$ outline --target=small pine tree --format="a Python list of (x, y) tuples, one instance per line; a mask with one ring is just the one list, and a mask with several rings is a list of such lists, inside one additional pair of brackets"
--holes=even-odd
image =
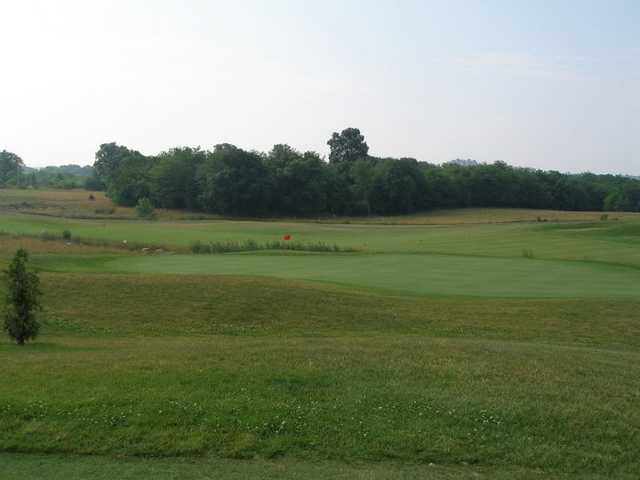
[(148, 198), (144, 197), (137, 202), (136, 209), (138, 217), (151, 219), (155, 217), (154, 208), (152, 202)]
[(16, 253), (6, 273), (7, 279), (7, 299), (4, 320), (4, 329), (17, 344), (22, 346), (26, 341), (36, 338), (39, 332), (40, 325), (35, 312), (41, 309), (40, 299), (41, 293), (39, 279), (36, 273), (28, 270), (28, 252), (20, 248)]

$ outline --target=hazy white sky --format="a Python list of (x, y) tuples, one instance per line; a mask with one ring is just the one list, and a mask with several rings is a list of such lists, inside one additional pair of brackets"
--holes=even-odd
[(180, 145), (209, 147), (226, 141), (248, 149), (268, 150), (276, 142), (327, 153), (326, 141), (332, 132), (352, 125), (362, 130), (375, 156), (412, 156), (432, 163), (468, 157), (483, 161), (503, 160), (513, 164), (565, 171), (590, 171), (640, 174), (640, 1), (426, 1), (265, 0), (261, 1), (147, 0), (108, 1), (104, 0), (0, 0), (0, 148), (18, 153), (29, 166), (70, 163), (91, 164), (98, 145), (112, 140), (149, 154)]

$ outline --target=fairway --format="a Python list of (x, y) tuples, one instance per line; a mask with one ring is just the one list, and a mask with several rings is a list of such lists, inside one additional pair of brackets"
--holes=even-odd
[(327, 282), (413, 294), (513, 297), (624, 298), (640, 298), (640, 268), (585, 262), (538, 261), (520, 258), (497, 258), (445, 255), (399, 254), (358, 255), (306, 254), (289, 254), (164, 255), (125, 257), (36, 257), (37, 264), (49, 271), (83, 271), (152, 274), (156, 273), (206, 275), (254, 275)]
[[(396, 219), (396, 226), (378, 218), (370, 222), (182, 220), (162, 211), (157, 221), (85, 219), (0, 211), (0, 264), (4, 267), (17, 247), (29, 248), (45, 294), (41, 339), (23, 349), (0, 342), (0, 363), (11, 387), (0, 390), (0, 452), (0, 460), (12, 465), (6, 478), (37, 478), (38, 465), (47, 465), (53, 478), (107, 478), (114, 470), (123, 478), (138, 478), (143, 470), (157, 478), (200, 478), (200, 472), (234, 478), (631, 478), (639, 468), (637, 394), (640, 384), (640, 220), (631, 214), (609, 222), (579, 214), (545, 212), (557, 221), (521, 221), (536, 212), (491, 210), (478, 211), (475, 223), (469, 211), (448, 211)], [(277, 241), (286, 233), (302, 243), (321, 242), (357, 251), (333, 253), (267, 251), (194, 255), (189, 248), (193, 242)], [(74, 211), (89, 211), (81, 197), (70, 195)], [(63, 230), (71, 231), (71, 240), (62, 240)]]

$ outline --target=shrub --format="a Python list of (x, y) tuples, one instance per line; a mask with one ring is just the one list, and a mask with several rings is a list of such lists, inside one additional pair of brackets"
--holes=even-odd
[(155, 217), (154, 208), (152, 203), (149, 198), (143, 196), (138, 202), (136, 206), (136, 210), (138, 217), (142, 218), (151, 219)]
[(191, 249), (192, 253), (196, 254), (211, 253), (207, 251), (208, 249), (208, 245), (203, 243), (200, 241), (196, 241), (191, 245)]
[(7, 277), (7, 302), (4, 318), (4, 329), (13, 340), (19, 345), (23, 345), (27, 341), (34, 338), (38, 335), (40, 326), (36, 314), (41, 308), (40, 299), (41, 293), (37, 273), (28, 270), (28, 253), (20, 248), (16, 253), (6, 273)]
[(114, 213), (116, 209), (112, 208), (98, 208), (94, 210), (96, 214), (103, 214), (110, 215)]
[(526, 248), (522, 250), (522, 257), (530, 259), (536, 258), (532, 249), (526, 249)]
[(50, 233), (46, 231), (42, 231), (40, 235), (40, 237), (42, 240), (49, 241), (55, 241), (60, 239), (60, 237), (52, 233)]
[(600, 216), (600, 220), (603, 221), (607, 221), (609, 219), (609, 215), (607, 214), (603, 214)]
[(72, 236), (71, 232), (68, 230), (64, 230), (62, 234), (63, 239), (68, 241), (71, 240)]

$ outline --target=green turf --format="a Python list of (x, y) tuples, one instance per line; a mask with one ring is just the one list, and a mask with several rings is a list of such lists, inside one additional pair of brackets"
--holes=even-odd
[(328, 282), (414, 294), (514, 297), (640, 298), (640, 269), (623, 266), (586, 262), (543, 261), (520, 258), (492, 258), (443, 255), (391, 254), (365, 255), (302, 254), (288, 255), (264, 254), (225, 254), (221, 255), (171, 255), (124, 257), (118, 256), (44, 256), (35, 258), (41, 268), (57, 271), (87, 271), (125, 273), (171, 273), (209, 275), (257, 275)]
[(23, 348), (0, 343), (0, 362), (6, 387), (0, 391), (0, 450), (115, 455), (191, 456), (212, 455), (226, 458), (281, 457), (367, 462), (388, 460), (455, 465), (467, 464), (504, 471), (514, 468), (569, 474), (589, 473), (625, 476), (638, 468), (636, 403), (640, 376), (638, 302), (604, 301), (467, 299), (387, 296), (320, 285), (246, 277), (142, 276), (81, 274), (47, 274), (42, 277), (47, 303), (42, 341)]
[[(35, 478), (45, 468), (51, 478), (112, 478), (116, 471), (126, 478), (361, 478), (633, 478), (640, 469), (639, 401), (640, 383), (640, 223), (632, 218), (605, 222), (470, 224), (450, 226), (203, 221), (191, 222), (84, 221), (0, 213), (0, 230), (17, 233), (61, 232), (64, 228), (88, 238), (167, 245), (174, 252), (154, 255), (118, 254), (118, 250), (26, 239), (43, 280), (44, 304), (42, 338), (24, 348), (0, 342), (0, 453), (0, 458), (6, 478)], [(322, 242), (361, 248), (356, 254), (259, 253), (194, 256), (177, 253), (196, 240), (276, 240), (285, 232), (304, 242)], [(0, 268), (21, 239), (0, 235)], [(523, 258), (522, 249), (531, 250), (534, 258)]]
[[(289, 459), (269, 460), (246, 460), (242, 461), (222, 459), (181, 459), (109, 458), (111, 457), (8, 454), (0, 454), (0, 463), (3, 467), (3, 480), (39, 480), (45, 477), (49, 480), (111, 480), (115, 478), (122, 480), (137, 480), (141, 478), (152, 478), (158, 480), (211, 480), (215, 479), (238, 480), (253, 479), (276, 480), (303, 479), (370, 480), (484, 480), (512, 480), (516, 478), (522, 480), (539, 479), (545, 476), (546, 471), (515, 468), (502, 469), (471, 466), (416, 465), (396, 462), (358, 463), (348, 463), (324, 461), (302, 461)], [(571, 475), (567, 474), (554, 474), (553, 478), (557, 480), (604, 480), (610, 477), (594, 474)], [(622, 480), (635, 476), (618, 476)]]
[(523, 250), (531, 250), (536, 258), (570, 260), (586, 260), (627, 264), (640, 266), (640, 237), (637, 220), (563, 224), (531, 223), (440, 226), (410, 225), (379, 225), (236, 221), (212, 221), (152, 222), (77, 220), (13, 214), (0, 214), (0, 231), (37, 235), (46, 232), (60, 234), (67, 229), (77, 236), (92, 239), (100, 239), (120, 243), (124, 241), (186, 249), (195, 241), (240, 241), (251, 239), (261, 243), (280, 240), (285, 233), (292, 234), (294, 240), (309, 243), (321, 242), (359, 249), (374, 253), (439, 253), (501, 257), (521, 257)]

